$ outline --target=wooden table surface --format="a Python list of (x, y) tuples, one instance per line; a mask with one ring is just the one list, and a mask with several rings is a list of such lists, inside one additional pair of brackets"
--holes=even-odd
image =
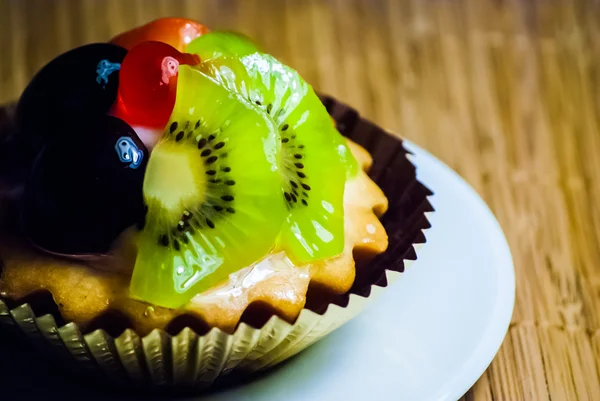
[(261, 42), (266, 50), (294, 67), (319, 90), (334, 95), (359, 109), (365, 116), (426, 148), (466, 178), (490, 205), (502, 225), (513, 252), (517, 281), (516, 306), (508, 335), (493, 364), (463, 399), (468, 400), (600, 400), (600, 156), (600, 5), (596, 0), (587, 2), (494, 0), (397, 1), (393, 0), (261, 1), (154, 1), (0, 0), (0, 103), (15, 100), (34, 72), (57, 54), (82, 43), (107, 40), (111, 35), (161, 16), (185, 16), (199, 20), (214, 28), (230, 28), (243, 31)]

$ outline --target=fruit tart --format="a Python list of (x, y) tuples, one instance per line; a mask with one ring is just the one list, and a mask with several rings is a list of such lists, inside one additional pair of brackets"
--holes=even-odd
[[(365, 130), (385, 137), (384, 131), (362, 120), (347, 107), (337, 121), (329, 115), (336, 101), (323, 101), (296, 71), (267, 54), (243, 34), (210, 30), (196, 22), (180, 18), (158, 20), (115, 37), (110, 42), (87, 45), (65, 52), (40, 70), (23, 93), (16, 108), (10, 163), (16, 195), (3, 202), (0, 247), (2, 262), (0, 315), (23, 328), (19, 315), (30, 313), (36, 299), (57, 306), (53, 315), (38, 316), (37, 328), (51, 343), (84, 344), (85, 356), (116, 376), (115, 363), (135, 380), (142, 380), (144, 366), (181, 355), (193, 362), (177, 371), (195, 385), (200, 371), (209, 383), (228, 370), (259, 370), (297, 352), (356, 314), (362, 302), (351, 299), (351, 291), (384, 282), (388, 236), (380, 218), (388, 208), (387, 196), (367, 174), (373, 161), (368, 151), (339, 132), (364, 136)], [(389, 145), (379, 149), (389, 162), (397, 159), (403, 167), (404, 185), (388, 185), (403, 210), (392, 213), (391, 225), (403, 218), (405, 238), (393, 249), (402, 248), (400, 264), (426, 227), (427, 191), (419, 186), (399, 140), (386, 137)], [(156, 384), (179, 384), (178, 373), (170, 369)], [(220, 363), (205, 365), (197, 354), (216, 358)]]

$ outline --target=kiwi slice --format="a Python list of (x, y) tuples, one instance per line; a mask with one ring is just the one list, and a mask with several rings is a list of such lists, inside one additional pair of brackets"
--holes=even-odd
[(240, 57), (245, 56), (260, 51), (258, 45), (248, 37), (240, 33), (228, 31), (213, 31), (206, 34), (199, 36), (188, 44), (185, 51), (189, 53), (198, 55), (202, 61), (226, 55), (234, 55)]
[(310, 86), (293, 70), (267, 54), (256, 53), (243, 57), (221, 57), (208, 60), (197, 67), (244, 101), (263, 111), (278, 129), (281, 148), (278, 160), (282, 181), (282, 195), (290, 212), (278, 243), (295, 262), (308, 262), (338, 255), (344, 250), (344, 223), (343, 196), (347, 171), (358, 170), (358, 165), (349, 150), (341, 152), (340, 149), (347, 149), (345, 142), (333, 125), (330, 117), (325, 108)]
[(145, 223), (138, 241), (138, 253), (130, 288), (132, 296), (157, 305), (174, 308), (183, 305), (195, 295), (226, 279), (230, 273), (250, 264), (267, 254), (274, 245), (288, 212), (281, 196), (281, 181), (276, 158), (280, 147), (276, 127), (261, 111), (251, 107), (211, 79), (189, 66), (180, 65), (175, 106), (166, 130), (150, 156), (143, 185), (144, 198), (147, 208)]
[[(234, 57), (241, 57), (248, 56), (254, 53), (263, 53), (258, 45), (248, 37), (240, 33), (227, 31), (214, 31), (201, 36), (192, 41), (186, 48), (186, 52), (198, 55), (204, 61), (225, 56)], [(342, 161), (346, 167), (347, 177), (351, 178), (355, 177), (359, 170), (359, 167), (342, 135), (336, 135), (338, 152)], [(285, 69), (293, 76), (295, 81), (302, 81), (297, 72), (283, 65), (280, 65)]]

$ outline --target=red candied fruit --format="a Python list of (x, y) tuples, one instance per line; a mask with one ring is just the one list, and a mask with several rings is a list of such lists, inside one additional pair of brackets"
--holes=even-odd
[(162, 129), (167, 123), (175, 103), (177, 80), (179, 64), (196, 64), (200, 61), (197, 56), (180, 52), (168, 44), (153, 41), (141, 42), (130, 50), (123, 61), (119, 73), (119, 84), (117, 101), (113, 111), (114, 115), (122, 119), (132, 126), (140, 126), (149, 128)]
[(187, 44), (197, 37), (209, 32), (208, 28), (196, 21), (184, 18), (161, 18), (120, 34), (112, 39), (111, 43), (116, 44), (127, 49), (131, 49), (140, 43), (147, 41), (158, 41), (168, 44), (183, 52)]

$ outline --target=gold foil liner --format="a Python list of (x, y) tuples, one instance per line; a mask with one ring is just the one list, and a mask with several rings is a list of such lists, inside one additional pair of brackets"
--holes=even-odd
[(416, 258), (415, 246), (425, 242), (423, 231), (430, 226), (425, 214), (433, 210), (427, 199), (432, 193), (416, 179), (415, 168), (408, 159), (401, 140), (360, 117), (355, 110), (329, 97), (322, 97), (323, 102), (334, 119), (340, 132), (367, 149), (375, 160), (369, 173), (389, 198), (389, 208), (381, 220), (388, 233), (390, 242), (388, 250), (368, 263), (358, 263), (355, 283), (350, 291), (320, 304), (312, 301), (309, 292), (306, 305), (293, 325), (274, 315), (259, 329), (242, 322), (232, 335), (215, 328), (200, 336), (187, 327), (175, 336), (157, 329), (142, 338), (129, 328), (116, 338), (99, 329), (85, 334), (73, 323), (58, 325), (51, 313), (38, 316), (27, 302), (10, 310), (0, 298), (0, 326), (14, 328), (16, 333), (25, 334), (32, 346), (85, 373), (101, 376), (116, 384), (128, 386), (151, 386), (205, 389), (226, 375), (242, 375), (267, 369), (298, 353), (339, 327), (355, 316), (405, 270)]

